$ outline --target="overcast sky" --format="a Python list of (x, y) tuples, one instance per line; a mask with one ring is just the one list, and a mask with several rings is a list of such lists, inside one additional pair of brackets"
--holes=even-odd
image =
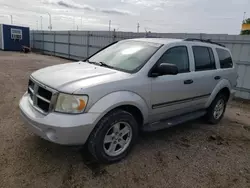
[(42, 25), (43, 29), (48, 29), (48, 11), (52, 16), (52, 22), (53, 30), (74, 30), (78, 29), (89, 30), (108, 30), (108, 24), (110, 19), (112, 22), (112, 28), (121, 31), (136, 31), (137, 23), (140, 23), (140, 31), (149, 30), (153, 32), (177, 32), (181, 33), (185, 32), (198, 33), (218, 33), (239, 34), (244, 12), (246, 12), (246, 17), (250, 17), (250, 0), (0, 0), (0, 23), (10, 24), (10, 15), (13, 15), (13, 23), (17, 25), (23, 25), (31, 27), (33, 29), (41, 29), (41, 15), (42, 17)]

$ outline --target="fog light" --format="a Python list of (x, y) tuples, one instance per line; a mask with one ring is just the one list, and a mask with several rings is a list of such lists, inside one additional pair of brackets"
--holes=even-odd
[(52, 129), (48, 129), (46, 132), (46, 135), (48, 139), (52, 141), (56, 141), (57, 140), (56, 131)]

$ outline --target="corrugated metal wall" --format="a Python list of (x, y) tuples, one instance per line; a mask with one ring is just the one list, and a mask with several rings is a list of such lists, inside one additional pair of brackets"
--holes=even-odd
[(97, 51), (103, 47), (115, 41), (125, 39), (143, 37), (154, 37), (177, 38), (191, 38), (210, 39), (213, 41), (221, 43), (227, 46), (231, 51), (233, 55), (233, 58), (237, 65), (237, 70), (239, 75), (236, 96), (242, 98), (246, 99), (250, 99), (250, 36), (231, 35), (221, 34), (202, 34), (180, 33), (139, 33), (125, 32), (91, 31), (58, 31), (54, 32), (46, 31), (31, 31), (31, 47), (36, 50), (43, 52), (45, 54), (54, 55), (67, 58), (78, 60), (84, 59)]

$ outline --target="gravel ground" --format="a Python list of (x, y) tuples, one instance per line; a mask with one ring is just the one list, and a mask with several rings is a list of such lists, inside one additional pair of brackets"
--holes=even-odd
[(34, 54), (24, 54), (0, 51), (0, 166), (0, 187), (37, 187), (51, 187), (55, 188), (82, 187), (90, 188), (95, 187), (150, 187), (154, 188), (161, 187), (189, 187), (230, 188), (250, 187), (250, 102), (232, 101), (228, 107), (224, 118), (219, 125), (213, 126), (198, 120), (165, 130), (141, 135), (137, 144), (129, 156), (124, 160), (118, 163), (110, 165), (99, 165), (92, 160), (86, 150), (74, 147), (67, 147), (54, 144), (41, 139), (26, 129), (19, 115), (18, 102), (27, 87), (28, 78), (31, 72), (50, 65), (68, 62), (62, 59)]

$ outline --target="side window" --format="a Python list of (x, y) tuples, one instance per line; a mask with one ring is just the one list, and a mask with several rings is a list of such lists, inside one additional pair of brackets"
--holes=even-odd
[(178, 68), (179, 73), (189, 72), (189, 58), (187, 48), (186, 46), (178, 46), (169, 49), (164, 53), (158, 61), (157, 64), (164, 63), (166, 63), (175, 64)]
[(227, 50), (217, 48), (216, 50), (220, 61), (220, 66), (222, 69), (225, 68), (231, 68), (233, 67), (233, 63), (232, 58), (230, 54)]
[(195, 62), (195, 71), (202, 71), (216, 69), (215, 60), (213, 52), (211, 48), (200, 46), (193, 46), (192, 48), (193, 50)]

